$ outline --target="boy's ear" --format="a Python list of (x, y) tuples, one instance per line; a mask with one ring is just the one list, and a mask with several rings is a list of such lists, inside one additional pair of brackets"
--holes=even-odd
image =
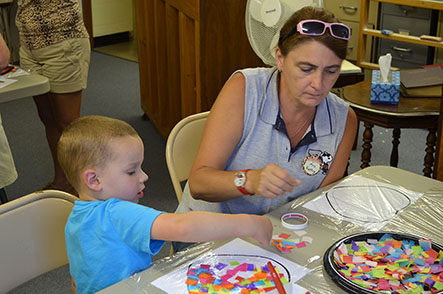
[(98, 191), (101, 190), (100, 180), (99, 180), (97, 175), (96, 170), (92, 169), (88, 169), (83, 172), (83, 180), (86, 186), (90, 189), (94, 191)]

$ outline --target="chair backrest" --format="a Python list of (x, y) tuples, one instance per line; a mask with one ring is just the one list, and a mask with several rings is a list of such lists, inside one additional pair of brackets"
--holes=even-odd
[(182, 196), (182, 189), (181, 182), (188, 179), (192, 165), (196, 156), (203, 132), (209, 111), (188, 116), (175, 125), (168, 137), (166, 145), (166, 160), (169, 172), (177, 198), (180, 203)]
[(1, 205), (0, 206), (0, 293), (5, 293), (18, 286), (38, 276), (68, 263), (64, 234), (64, 227), (77, 197), (61, 191), (47, 190), (29, 194)]

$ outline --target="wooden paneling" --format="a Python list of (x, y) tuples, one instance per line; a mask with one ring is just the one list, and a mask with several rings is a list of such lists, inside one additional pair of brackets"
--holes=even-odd
[(246, 34), (245, 23), (245, 10), (247, 0), (152, 0), (135, 0), (139, 60), (141, 104), (144, 112), (153, 123), (162, 136), (166, 139), (174, 125), (183, 118), (194, 113), (209, 110), (226, 80), (237, 69), (248, 67), (254, 67), (263, 64), (250, 47)]
[(434, 178), (443, 181), (443, 86), (442, 89), (442, 97), (440, 103), (440, 107), (439, 126), (437, 138), (437, 145), (435, 163), (435, 169)]
[[(235, 70), (247, 67), (253, 67), (264, 64), (253, 51), (249, 43), (246, 32), (245, 23), (246, 0), (205, 1), (201, 0), (200, 4), (202, 12), (200, 18), (200, 43), (201, 49), (200, 56), (203, 62), (199, 65), (201, 70), (202, 110), (209, 110), (225, 82)], [(223, 2), (222, 6), (216, 3)]]
[(200, 112), (200, 97), (197, 96), (196, 86), (196, 60), (197, 56), (196, 51), (196, 45), (195, 22), (190, 18), (181, 12), (179, 16), (180, 30), (179, 34), (180, 50), (180, 79), (181, 99), (180, 101), (182, 105), (181, 113), (181, 117), (186, 117), (196, 112)]

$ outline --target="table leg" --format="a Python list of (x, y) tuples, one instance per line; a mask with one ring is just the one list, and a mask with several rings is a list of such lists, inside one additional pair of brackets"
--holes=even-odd
[(1, 204), (8, 202), (8, 201), (5, 190), (3, 189), (5, 188), (1, 188), (0, 191), (0, 200)]
[(365, 121), (364, 124), (365, 129), (363, 133), (363, 138), (362, 153), (361, 155), (362, 159), (362, 163), (360, 167), (363, 169), (364, 168), (369, 167), (369, 163), (371, 158), (371, 154), (370, 150), (372, 146), (371, 144), (373, 136), (373, 132), (372, 129), (374, 125), (370, 123)]
[(424, 175), (424, 176), (429, 177), (431, 177), (433, 170), (434, 156), (436, 141), (436, 129), (429, 129), (429, 131), (426, 144), (427, 146), (425, 150), (426, 154), (424, 160), (424, 164), (425, 168), (423, 169)]
[(353, 146), (352, 145), (352, 150), (356, 150), (357, 148), (358, 141), (358, 137), (360, 122), (358, 119), (357, 123), (357, 127), (356, 134)]
[(393, 146), (391, 154), (390, 163), (391, 166), (396, 167), (398, 166), (398, 157), (399, 159), (398, 152), (398, 146), (400, 142), (399, 140), (401, 132), (402, 131), (398, 128), (394, 128), (393, 131), (393, 140), (392, 142)]

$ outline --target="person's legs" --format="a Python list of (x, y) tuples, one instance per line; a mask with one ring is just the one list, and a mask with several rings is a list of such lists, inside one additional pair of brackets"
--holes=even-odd
[(39, 116), (45, 127), (46, 136), (53, 160), (54, 168), (54, 176), (53, 183), (46, 188), (57, 189), (76, 194), (74, 190), (67, 180), (58, 162), (57, 155), (57, 145), (62, 132), (72, 121), (78, 118), (80, 114), (82, 91), (76, 91), (78, 92), (60, 94), (54, 93), (48, 93), (34, 97), (35, 104), (36, 104)]

